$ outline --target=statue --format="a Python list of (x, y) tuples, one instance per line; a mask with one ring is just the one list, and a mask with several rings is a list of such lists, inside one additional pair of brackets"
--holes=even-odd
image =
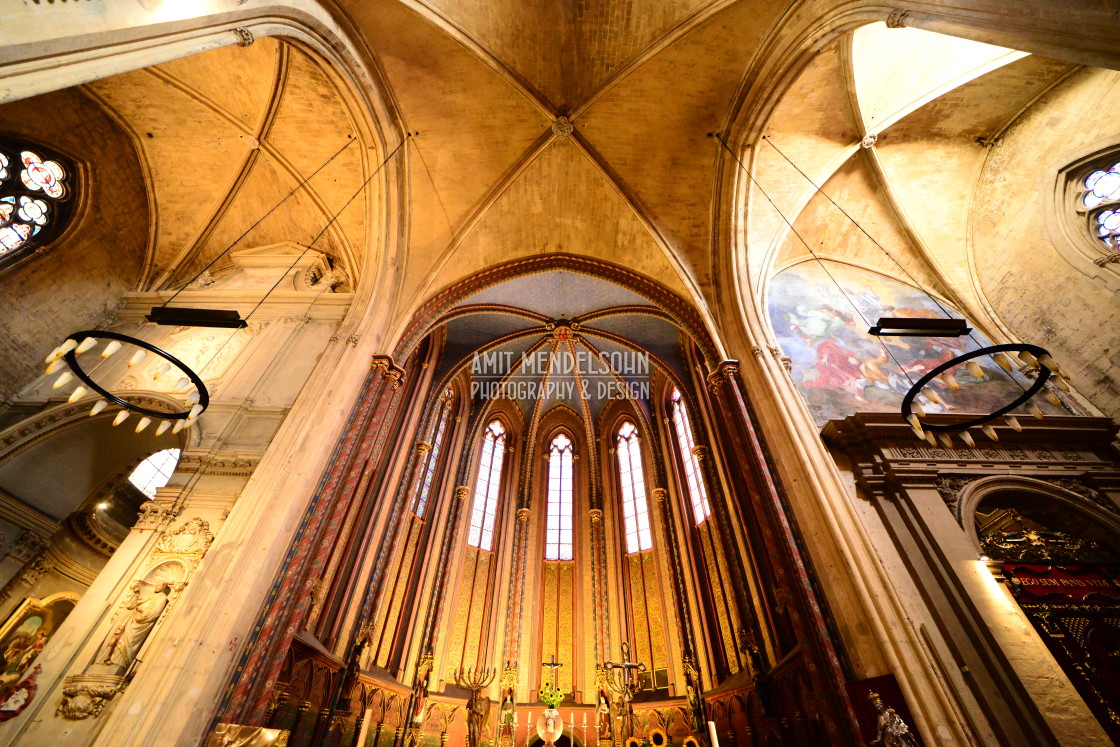
[[(168, 604), (171, 587), (169, 583), (150, 584), (140, 580), (134, 586), (135, 596), (124, 608), (132, 613), (106, 640), (98, 656), (97, 663), (116, 667), (120, 674), (125, 673), (136, 659), (138, 653)], [(141, 595), (140, 587), (151, 587), (147, 593)]]
[(597, 708), (598, 720), (598, 739), (601, 741), (608, 741), (613, 740), (612, 715), (610, 706), (608, 701), (604, 694), (600, 693), (599, 703)]
[(702, 702), (699, 695), (696, 690), (691, 684), (686, 684), (686, 696), (692, 717), (694, 735), (700, 735), (704, 734), (706, 728)]
[(467, 747), (481, 747), (483, 734), (488, 720), (491, 704), (489, 698), (482, 692), (493, 680), (497, 672), (488, 668), (480, 671), (469, 669), (455, 672), (455, 681), (457, 685), (469, 691), (466, 716), (467, 720)]
[(515, 707), (512, 688), (506, 692), (499, 713), (499, 731), (498, 735), (499, 739), (506, 738), (512, 739), (515, 735)]
[(869, 692), (868, 697), (878, 713), (877, 734), (875, 739), (870, 743), (871, 747), (918, 747), (917, 742), (911, 734), (908, 726), (898, 714), (891, 708), (885, 707), (878, 693)]

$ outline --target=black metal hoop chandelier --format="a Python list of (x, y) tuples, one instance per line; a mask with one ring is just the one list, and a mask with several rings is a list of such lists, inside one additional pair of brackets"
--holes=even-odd
[[(158, 437), (170, 428), (174, 434), (192, 424), (210, 406), (211, 396), (201, 376), (183, 361), (152, 343), (124, 333), (99, 330), (85, 330), (70, 334), (45, 358), (47, 376), (52, 375), (64, 364), (67, 368), (52, 383), (52, 389), (58, 390), (76, 380), (80, 383), (69, 396), (69, 402), (75, 402), (92, 393), (101, 396), (91, 407), (89, 416), (96, 416), (112, 404), (121, 408), (111, 423), (117, 427), (133, 413), (140, 416), (134, 432), (141, 433), (156, 419), (163, 419), (154, 432)], [(338, 210), (244, 319), (237, 310), (206, 309), (169, 306), (179, 294), (219, 261), (262, 222), (356, 141), (352, 134), (346, 143), (310, 174), (173, 294), (166, 302), (152, 309), (145, 320), (158, 325), (222, 328), (239, 329), (248, 327), (247, 318), (261, 306), (282, 280), (337, 220), (340, 215), (365, 189), (381, 170), (414, 135), (409, 132)], [(99, 354), (105, 360), (128, 346), (135, 348), (127, 363), (130, 369), (154, 355), (163, 361), (152, 371), (152, 379), (179, 377), (172, 392), (183, 397), (183, 410), (167, 412), (148, 408), (113, 393), (93, 379), (92, 372), (80, 363), (79, 357), (97, 347), (99, 340), (108, 341)]]
[[(1045, 385), (1052, 380), (1065, 392), (1071, 392), (1066, 373), (1053, 360), (1048, 350), (1037, 345), (1022, 343), (983, 345), (973, 336), (966, 320), (956, 318), (921, 285), (906, 268), (781, 150), (766, 136), (762, 137), (770, 146), (902, 270), (928, 298), (941, 309), (947, 318), (881, 318), (867, 330), (871, 336), (928, 337), (951, 337), (970, 336), (979, 347), (943, 362), (912, 383), (902, 400), (900, 412), (916, 436), (935, 446), (939, 443), (947, 448), (953, 448), (951, 433), (957, 433), (965, 444), (974, 448), (975, 441), (968, 429), (978, 428), (993, 441), (1000, 440), (991, 422), (1001, 417), (1010, 428), (1020, 432), (1022, 428), (1013, 412), (1023, 406), (1034, 418), (1042, 419), (1045, 415), (1032, 399), (1041, 392), (1053, 404), (1060, 407), (1063, 402)], [(990, 357), (1023, 392), (1013, 400), (985, 414), (952, 423), (934, 423), (922, 419), (927, 417), (925, 405), (942, 406), (942, 398), (931, 385), (937, 381), (953, 391), (960, 390), (952, 371), (963, 364), (974, 378), (983, 380), (989, 377), (975, 360), (982, 357)], [(848, 296), (824, 266), (819, 257), (719, 134), (712, 133), (809, 252), (836, 284), (842, 295)], [(1016, 368), (1008, 353), (1015, 353), (1020, 363), (1019, 374), (1033, 373), (1034, 378), (1028, 388), (1011, 374)], [(884, 343), (879, 341), (905, 375), (905, 370)], [(853, 302), (857, 315), (864, 316)]]
[[(1064, 372), (1054, 362), (1049, 352), (1040, 346), (1022, 343), (1010, 343), (983, 347), (950, 359), (930, 371), (914, 383), (903, 399), (900, 412), (918, 437), (933, 445), (937, 443), (935, 434), (941, 434), (942, 445), (951, 446), (948, 433), (958, 432), (962, 440), (971, 447), (976, 443), (967, 429), (979, 427), (992, 441), (998, 441), (998, 436), (989, 423), (1001, 417), (1012, 430), (1021, 431), (1021, 426), (1012, 412), (1023, 405), (1035, 418), (1042, 419), (1044, 413), (1030, 400), (1043, 391), (1052, 403), (1061, 406), (1061, 401), (1045, 387), (1052, 377), (1064, 391), (1070, 391)], [(934, 405), (941, 405), (941, 397), (929, 386), (938, 378), (952, 390), (958, 389), (951, 371), (964, 363), (975, 378), (984, 379), (988, 377), (974, 360), (981, 357), (990, 357), (1009, 374), (1015, 368), (1009, 356), (1010, 351), (1016, 353), (1023, 366), (1038, 369), (1034, 381), (1013, 401), (986, 414), (961, 422), (941, 424), (922, 421), (927, 415), (919, 397)]]
[[(69, 401), (74, 402), (84, 397), (91, 391), (103, 397), (91, 407), (90, 416), (97, 415), (111, 403), (123, 408), (114, 419), (114, 425), (120, 425), (131, 411), (142, 416), (134, 431), (139, 433), (146, 429), (154, 419), (164, 419), (154, 432), (158, 437), (172, 427), (177, 434), (183, 427), (192, 424), (209, 405), (210, 395), (202, 379), (184, 362), (155, 345), (131, 336), (108, 331), (88, 330), (73, 333), (47, 357), (47, 375), (52, 374), (64, 361), (69, 370), (62, 372), (52, 385), (53, 389), (62, 388), (75, 377), (82, 383), (70, 394)], [(108, 340), (99, 357), (106, 359), (120, 351), (126, 344), (137, 348), (128, 359), (128, 368), (144, 362), (151, 353), (164, 360), (153, 372), (153, 379), (169, 376), (174, 368), (181, 375), (174, 389), (175, 393), (184, 395), (184, 410), (176, 412), (166, 412), (143, 407), (114, 394), (96, 382), (79, 362), (78, 356), (97, 347), (98, 340)]]

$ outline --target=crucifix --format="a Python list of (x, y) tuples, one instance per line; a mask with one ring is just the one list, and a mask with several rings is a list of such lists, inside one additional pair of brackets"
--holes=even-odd
[(647, 671), (644, 663), (630, 661), (630, 648), (628, 642), (622, 642), (622, 663), (616, 663), (608, 660), (603, 666), (608, 686), (620, 699), (620, 718), (622, 722), (620, 737), (623, 741), (633, 735), (633, 713), (632, 702), (634, 697), (641, 689), (639, 673)]
[(550, 669), (552, 676), (552, 683), (554, 687), (558, 687), (558, 668), (563, 666), (563, 664), (556, 661), (555, 654), (552, 654), (549, 662), (543, 662), (542, 666)]

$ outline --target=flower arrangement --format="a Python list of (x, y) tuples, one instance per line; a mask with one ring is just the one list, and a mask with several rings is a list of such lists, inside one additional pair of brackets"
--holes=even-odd
[(662, 730), (658, 728), (654, 728), (649, 732), (648, 739), (649, 744), (653, 747), (666, 747), (669, 743), (666, 733)]
[(700, 747), (698, 740), (693, 736), (687, 736), (682, 743), (682, 747)]
[(539, 700), (550, 708), (554, 709), (564, 700), (565, 694), (562, 690), (550, 683), (541, 686), (538, 694)]
[(632, 736), (627, 739), (625, 743), (625, 747), (643, 747), (644, 743), (644, 740)]

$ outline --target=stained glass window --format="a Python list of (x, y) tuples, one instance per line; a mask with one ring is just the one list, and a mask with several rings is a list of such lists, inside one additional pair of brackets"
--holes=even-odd
[(501, 472), (504, 459), (506, 432), (500, 421), (494, 420), (487, 427), (484, 438), (478, 476), (475, 490), (468, 545), (490, 552), (493, 544), (493, 533), (501, 479)]
[(43, 155), (35, 148), (4, 147), (0, 143), (0, 259), (18, 249), (34, 242), (43, 243), (53, 237), (64, 222), (67, 213), (69, 172), (58, 160)]
[(1120, 250), (1120, 161), (1106, 170), (1096, 170), (1086, 177), (1083, 183), (1084, 192), (1081, 197), (1081, 206), (1088, 211), (1090, 229), (1107, 247)]
[(683, 463), (686, 481), (693, 509), (695, 523), (698, 525), (711, 515), (710, 507), (698, 458), (695, 452), (695, 442), (686, 407), (679, 391), (674, 389), (670, 399), (673, 420)]
[(640, 447), (636, 428), (631, 422), (625, 422), (618, 431), (616, 442), (616, 449), (620, 478), (627, 549), (628, 554), (650, 549), (652, 544), (644, 477)]
[(135, 468), (129, 477), (130, 482), (138, 489), (150, 498), (155, 498), (157, 489), (166, 485), (174, 471), (180, 455), (180, 450), (172, 448), (161, 451), (151, 455)]
[(546, 527), (545, 560), (573, 560), (573, 445), (570, 439), (561, 433), (554, 438), (550, 447), (548, 473), (548, 509)]
[(425, 460), (419, 478), (413, 511), (418, 517), (423, 518), (429, 497), (439, 458), (441, 447), (451, 408), (452, 391), (448, 388), (441, 399), (439, 413), (433, 428), (430, 444), (430, 448), (424, 457)]

